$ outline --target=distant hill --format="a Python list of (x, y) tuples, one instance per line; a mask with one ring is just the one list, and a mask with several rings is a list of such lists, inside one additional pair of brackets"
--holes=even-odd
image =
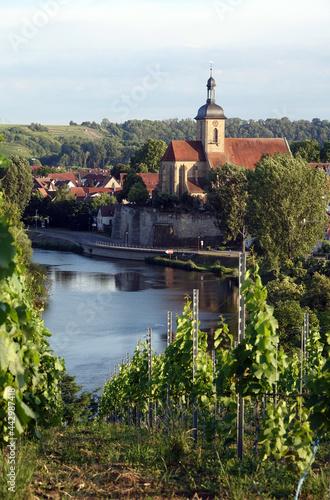
[[(5, 138), (0, 147), (0, 152), (7, 156), (15, 154), (25, 157), (32, 162), (47, 165), (75, 166), (85, 168), (113, 166), (119, 163), (128, 164), (133, 153), (148, 139), (161, 140), (168, 144), (172, 140), (194, 140), (196, 132), (195, 120), (189, 119), (181, 120), (175, 119), (153, 121), (149, 120), (130, 120), (120, 124), (105, 119), (99, 124), (92, 122), (84, 122), (79, 125), (72, 122), (67, 126), (42, 125), (38, 124), (24, 125), (0, 124), (0, 134)], [(330, 122), (316, 118), (311, 121), (305, 120), (291, 121), (285, 117), (280, 119), (254, 120), (242, 120), (238, 118), (229, 118), (226, 122), (226, 137), (286, 137), (289, 143), (309, 139), (316, 139), (322, 146), (325, 141), (330, 141)]]

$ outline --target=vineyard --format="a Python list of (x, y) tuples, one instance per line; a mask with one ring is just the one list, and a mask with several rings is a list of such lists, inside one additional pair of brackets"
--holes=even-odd
[[(307, 314), (302, 326), (301, 349), (288, 357), (280, 345), (276, 334), (277, 324), (272, 309), (267, 303), (267, 290), (263, 287), (257, 267), (252, 271), (248, 271), (240, 284), (241, 308), (240, 320), (241, 328), (236, 342), (228, 332), (228, 328), (222, 318), (210, 346), (206, 333), (198, 330), (198, 290), (194, 291), (193, 303), (188, 297), (181, 317), (177, 317), (177, 330), (172, 340), (172, 324), (170, 312), (168, 318), (168, 340), (166, 350), (159, 356), (151, 350), (151, 329), (146, 342), (139, 342), (131, 359), (116, 368), (112, 377), (105, 385), (99, 408), (99, 418), (109, 422), (124, 422), (129, 425), (154, 427), (167, 426), (169, 433), (176, 425), (192, 432), (196, 443), (212, 442), (216, 452), (223, 455), (235, 453), (240, 460), (246, 451), (252, 449), (256, 459), (262, 461), (268, 460), (297, 468), (303, 473), (314, 458), (320, 441), (329, 444), (330, 418), (330, 368), (329, 345), (321, 344), (319, 332), (315, 330), (309, 331)], [(302, 481), (297, 491), (297, 499)]]

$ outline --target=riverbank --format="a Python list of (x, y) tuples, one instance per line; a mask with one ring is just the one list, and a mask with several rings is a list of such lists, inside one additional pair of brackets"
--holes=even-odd
[(194, 254), (187, 256), (183, 253), (178, 255), (173, 258), (163, 257), (150, 257), (146, 258), (146, 262), (151, 264), (185, 270), (187, 271), (210, 272), (220, 277), (238, 277), (238, 257), (231, 257), (223, 256), (220, 260), (219, 255)]
[(218, 276), (236, 276), (238, 267), (238, 252), (230, 250), (216, 250), (211, 248), (203, 251), (192, 249), (178, 249), (174, 250), (170, 257), (166, 249), (147, 249), (139, 247), (126, 247), (118, 243), (112, 243), (109, 238), (105, 238), (94, 233), (85, 234), (79, 233), (60, 231), (56, 235), (56, 231), (45, 231), (41, 232), (29, 231), (28, 235), (31, 240), (33, 247), (46, 250), (65, 251), (104, 258), (130, 260), (144, 260), (151, 264), (181, 269), (189, 271), (212, 272)]

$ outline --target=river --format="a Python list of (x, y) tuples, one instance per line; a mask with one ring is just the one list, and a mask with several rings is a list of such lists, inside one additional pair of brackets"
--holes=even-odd
[(228, 280), (220, 280), (210, 273), (187, 272), (170, 268), (165, 268), (134, 261), (96, 259), (69, 253), (35, 249), (33, 255), (34, 262), (45, 265), (51, 282), (49, 303), (42, 314), (45, 324), (52, 334), (50, 344), (55, 354), (65, 358), (67, 373), (76, 376), (76, 382), (86, 390), (92, 390), (103, 385), (116, 365), (126, 358), (126, 354), (132, 355), (138, 340), (146, 338), (148, 328), (152, 328), (152, 347), (158, 354), (166, 348), (167, 312), (172, 311), (175, 331), (175, 317), (182, 314), (186, 294), (192, 297), (194, 289), (199, 289), (199, 314), (201, 330), (212, 331), (216, 328), (220, 315), (224, 316), (234, 334), (237, 330), (237, 293), (233, 292), (231, 284)]

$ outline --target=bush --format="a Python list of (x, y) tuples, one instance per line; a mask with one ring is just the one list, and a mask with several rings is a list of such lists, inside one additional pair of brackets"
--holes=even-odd
[(322, 253), (326, 254), (330, 253), (330, 242), (326, 240), (324, 240), (321, 245), (321, 249), (320, 249)]

